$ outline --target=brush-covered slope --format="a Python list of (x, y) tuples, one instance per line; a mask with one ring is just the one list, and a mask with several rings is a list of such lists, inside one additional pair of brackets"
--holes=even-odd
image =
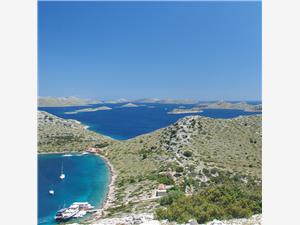
[(109, 138), (88, 130), (81, 124), (77, 121), (73, 120), (68, 120), (60, 118), (46, 112), (42, 111), (38, 111), (38, 152), (77, 152), (86, 150), (89, 147), (93, 147), (97, 144), (110, 143), (112, 140)]
[(261, 181), (261, 116), (245, 116), (232, 119), (214, 119), (198, 116), (189, 116), (179, 120), (175, 124), (148, 134), (139, 136), (130, 140), (112, 143), (104, 153), (113, 165), (117, 173), (116, 192), (115, 204), (116, 208), (110, 210), (112, 215), (121, 212), (136, 212), (143, 211), (148, 212), (158, 206), (158, 203), (151, 199), (153, 192), (159, 183), (172, 184), (179, 186), (187, 193), (192, 194), (208, 186), (223, 182), (227, 179), (236, 179), (242, 182), (246, 182), (250, 181), (259, 184)]

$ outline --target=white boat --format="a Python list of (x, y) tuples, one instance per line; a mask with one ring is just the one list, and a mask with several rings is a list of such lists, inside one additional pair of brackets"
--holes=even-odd
[(54, 195), (55, 191), (54, 193), (54, 190), (49, 190), (49, 194), (52, 195)]
[(66, 208), (59, 210), (56, 214), (55, 219), (61, 221), (69, 220), (70, 219), (76, 215), (79, 211), (79, 206), (77, 205), (72, 205), (68, 208)]
[(61, 175), (59, 177), (62, 181), (65, 177), (65, 174), (63, 172), (63, 164), (62, 162)]
[(63, 157), (71, 157), (73, 155), (71, 154), (64, 154)]
[(91, 212), (91, 209), (95, 208), (87, 202), (75, 202), (67, 208), (60, 209), (56, 214), (55, 219), (60, 221), (64, 221), (68, 220), (72, 218), (79, 218), (84, 216), (88, 213), (86, 212)]

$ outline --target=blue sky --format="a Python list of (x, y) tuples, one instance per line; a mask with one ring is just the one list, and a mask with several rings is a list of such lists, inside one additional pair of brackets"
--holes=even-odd
[(38, 2), (38, 77), (39, 96), (75, 96), (96, 99), (109, 99), (126, 98), (133, 99), (147, 97), (181, 99), (186, 98), (204, 100), (261, 100), (261, 2)]

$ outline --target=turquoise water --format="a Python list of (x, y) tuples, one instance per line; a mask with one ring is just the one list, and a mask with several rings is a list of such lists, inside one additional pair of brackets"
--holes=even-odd
[[(119, 140), (123, 140), (135, 137), (167, 126), (175, 122), (179, 119), (188, 115), (200, 115), (215, 118), (233, 118), (242, 115), (247, 115), (260, 114), (256, 112), (246, 112), (242, 110), (214, 109), (204, 109), (203, 112), (194, 114), (168, 114), (169, 111), (180, 106), (183, 106), (187, 108), (193, 107), (193, 105), (160, 104), (137, 104), (141, 107), (131, 108), (122, 108), (120, 104), (104, 104), (112, 108), (112, 110), (91, 112), (86, 112), (74, 114), (66, 114), (64, 113), (84, 108), (101, 106), (102, 104), (97, 104), (99, 105), (71, 107), (41, 107), (40, 110), (43, 110), (62, 118), (69, 119), (74, 119), (79, 121), (86, 125), (88, 125), (90, 130), (106, 135)], [(261, 102), (249, 102), (253, 104), (258, 104)]]
[[(93, 205), (93, 206), (100, 207), (102, 203), (105, 199), (109, 182), (109, 169), (104, 160), (97, 156), (93, 155), (74, 155), (70, 157), (65, 157), (61, 154), (51, 154), (47, 155), (41, 154), (38, 157), (38, 225), (52, 225), (58, 223), (53, 219), (57, 210), (64, 206), (68, 206), (72, 203), (78, 201), (87, 201)], [(66, 177), (62, 182), (59, 178), (62, 163)], [(47, 192), (52, 188), (56, 193), (52, 196)]]

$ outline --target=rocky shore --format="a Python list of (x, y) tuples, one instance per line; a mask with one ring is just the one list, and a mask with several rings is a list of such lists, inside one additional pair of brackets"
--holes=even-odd
[[(92, 223), (92, 225), (114, 225), (118, 224), (127, 225), (131, 225), (135, 224), (136, 225), (261, 225), (262, 223), (262, 216), (261, 214), (253, 215), (253, 216), (249, 218), (245, 218), (226, 220), (218, 220), (216, 219), (207, 223), (203, 224), (198, 224), (196, 220), (191, 220), (187, 223), (185, 224), (181, 224), (174, 222), (163, 221), (155, 220), (153, 214), (142, 213), (140, 214), (129, 214), (125, 216), (121, 217), (113, 218), (108, 218), (100, 220), (96, 223)], [(80, 225), (76, 223), (72, 225)]]

